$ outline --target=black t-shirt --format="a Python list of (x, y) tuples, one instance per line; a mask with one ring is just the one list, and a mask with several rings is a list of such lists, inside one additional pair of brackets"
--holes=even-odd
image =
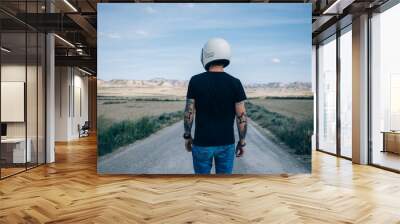
[(194, 76), (190, 80), (188, 88), (187, 99), (195, 99), (195, 135), (193, 144), (200, 146), (219, 146), (232, 144), (235, 142), (234, 135), (235, 103), (242, 101), (247, 98), (240, 80), (224, 72), (205, 72)]

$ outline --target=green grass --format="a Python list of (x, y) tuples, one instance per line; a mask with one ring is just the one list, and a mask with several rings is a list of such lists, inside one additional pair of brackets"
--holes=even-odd
[(174, 99), (170, 98), (136, 98), (135, 101), (157, 101), (155, 102), (162, 101), (183, 101), (183, 99), (179, 99), (175, 98)]
[(254, 104), (260, 106), (271, 112), (275, 112), (287, 117), (293, 118), (300, 121), (303, 120), (313, 119), (313, 99), (303, 99), (295, 98), (297, 99), (289, 98), (270, 98), (268, 99), (256, 99), (248, 100)]
[(281, 99), (286, 100), (284, 99), (303, 100), (313, 100), (313, 96), (268, 96), (264, 98), (267, 99)]
[(182, 110), (177, 112), (169, 113), (165, 113), (158, 116), (144, 117), (134, 121), (130, 120), (124, 120), (119, 122), (113, 123), (112, 120), (108, 119), (101, 115), (98, 119), (98, 155), (102, 156), (112, 152), (121, 147), (126, 145), (131, 144), (138, 140), (143, 139), (149, 136), (157, 131), (178, 121), (183, 118), (183, 114)]
[(300, 120), (290, 117), (288, 117), (278, 113), (270, 111), (261, 106), (253, 104), (254, 103), (247, 102), (246, 105), (248, 116), (262, 127), (267, 129), (273, 134), (281, 141), (291, 148), (294, 149), (296, 154), (302, 154), (302, 155), (311, 153), (311, 138), (313, 127), (313, 119), (308, 119)]
[(97, 99), (100, 100), (121, 100), (119, 101), (123, 100), (121, 101), (129, 100), (132, 98), (130, 97), (126, 97), (110, 96), (99, 96), (98, 94)]
[(128, 102), (126, 101), (107, 101), (103, 102), (103, 104), (124, 104)]
[(97, 99), (105, 102), (102, 104), (113, 104), (113, 102), (119, 102), (117, 101), (123, 102), (132, 101), (136, 101), (140, 102), (142, 101), (157, 102), (180, 101), (184, 101), (185, 99), (181, 97), (143, 97), (119, 96), (97, 96)]

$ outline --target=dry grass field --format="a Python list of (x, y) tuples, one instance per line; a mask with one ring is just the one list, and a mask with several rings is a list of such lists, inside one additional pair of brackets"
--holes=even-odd
[[(97, 115), (113, 122), (117, 122), (125, 120), (137, 120), (145, 117), (154, 116), (158, 116), (162, 114), (180, 111), (183, 111), (185, 104), (185, 100), (177, 100), (170, 98), (145, 98), (123, 97), (99, 97), (97, 101), (98, 105)], [(308, 120), (313, 118), (313, 99), (264, 99), (260, 98), (258, 99), (250, 99), (250, 102), (256, 105), (261, 106), (270, 111), (274, 112), (299, 120)]]
[(313, 119), (313, 99), (286, 99), (253, 99), (249, 101), (255, 104), (261, 106), (270, 111), (275, 112), (281, 114), (285, 116), (294, 118), (297, 120), (304, 120)]
[(103, 99), (99, 98), (98, 101), (98, 117), (102, 116), (115, 122), (126, 120), (136, 120), (146, 116), (157, 116), (166, 113), (175, 112), (180, 110), (184, 111), (185, 101), (181, 100), (177, 101), (158, 100), (150, 100), (148, 101), (144, 100), (136, 101), (135, 98), (107, 98)]
[[(165, 87), (163, 86), (159, 86), (155, 87), (151, 86), (152, 87), (120, 87), (116, 88), (104, 87), (99, 87), (97, 91), (101, 91), (101, 95), (106, 96), (114, 96), (127, 97), (131, 96), (135, 97), (139, 97), (143, 96), (148, 97), (168, 97), (175, 96), (183, 98), (186, 96), (187, 86), (178, 86), (180, 87), (172, 86)], [(244, 88), (248, 97), (283, 96), (281, 97), (300, 96), (310, 96), (313, 94), (308, 90), (299, 90), (287, 89), (265, 88)]]
[[(185, 100), (177, 100), (170, 98), (144, 98), (122, 97), (100, 97), (98, 100), (98, 115), (116, 122), (124, 120), (136, 120), (146, 116), (156, 116), (166, 113), (179, 111), (184, 109), (185, 104)], [(305, 120), (313, 118), (313, 99), (264, 99), (258, 98), (260, 99), (251, 99), (250, 102), (263, 107), (272, 112), (276, 112), (285, 116), (294, 118), (297, 120)]]

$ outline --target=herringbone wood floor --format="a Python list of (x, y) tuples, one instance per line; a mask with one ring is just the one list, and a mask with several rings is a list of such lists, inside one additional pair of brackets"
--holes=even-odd
[(0, 223), (172, 223), (374, 223), (400, 223), (400, 175), (368, 166), (352, 165), (350, 161), (336, 158), (316, 151), (313, 156), (313, 175), (279, 176), (240, 176), (228, 177), (162, 176), (97, 176), (96, 171), (96, 144), (94, 136), (80, 141), (57, 145), (56, 163), (40, 167), (7, 179), (0, 181)]

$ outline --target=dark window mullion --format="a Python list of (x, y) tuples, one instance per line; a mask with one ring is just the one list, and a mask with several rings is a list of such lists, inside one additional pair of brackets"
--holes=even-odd
[(368, 13), (368, 22), (367, 28), (368, 26), (367, 35), (367, 44), (368, 48), (367, 57), (367, 64), (368, 68), (367, 73), (367, 81), (368, 85), (367, 94), (367, 104), (368, 102), (367, 109), (368, 107), (367, 116), (368, 122), (367, 127), (367, 131), (368, 135), (367, 139), (368, 143), (367, 147), (368, 149), (368, 157), (367, 155), (368, 164), (373, 164), (373, 160), (372, 135), (372, 82), (371, 84), (372, 78), (372, 59), (371, 61), (372, 53), (372, 31), (371, 27), (372, 13), (370, 10)]
[(315, 77), (316, 85), (316, 106), (316, 127), (316, 148), (318, 151), (319, 147), (319, 44), (317, 44), (316, 47), (316, 68), (316, 79)]
[[(28, 78), (27, 80), (28, 67), (27, 69), (28, 63), (28, 27), (26, 23), (25, 24), (25, 85), (24, 92), (25, 90), (24, 97), (25, 95), (24, 106), (24, 112), (25, 130), (25, 170), (27, 170), (27, 151), (28, 147), (27, 136), (27, 123), (28, 125), (27, 118), (27, 84)], [(25, 2), (25, 21), (27, 21), (27, 0)]]
[(341, 32), (338, 27), (337, 29), (336, 36), (336, 153), (340, 158), (341, 154), (341, 110), (340, 106), (341, 100), (341, 91), (340, 86), (341, 82), (341, 78), (340, 49), (340, 40)]
[[(39, 162), (39, 68), (39, 34), (40, 33), (36, 32), (36, 76), (36, 166), (38, 166)], [(36, 9), (37, 13), (39, 13), (38, 6), (39, 2), (37, 0), (36, 5)]]
[[(2, 53), (0, 51), (0, 124), (2, 124), (1, 119), (1, 108), (2, 110), (1, 105), (1, 80), (2, 75), (1, 71), (2, 65), (2, 56), (1, 58)], [(0, 179), (2, 179), (2, 174), (1, 172), (2, 168), (2, 164), (1, 160), (2, 162), (1, 156), (2, 148), (0, 143)], [(0, 23), (0, 48), (2, 45), (2, 39), (1, 24), (3, 23)]]

